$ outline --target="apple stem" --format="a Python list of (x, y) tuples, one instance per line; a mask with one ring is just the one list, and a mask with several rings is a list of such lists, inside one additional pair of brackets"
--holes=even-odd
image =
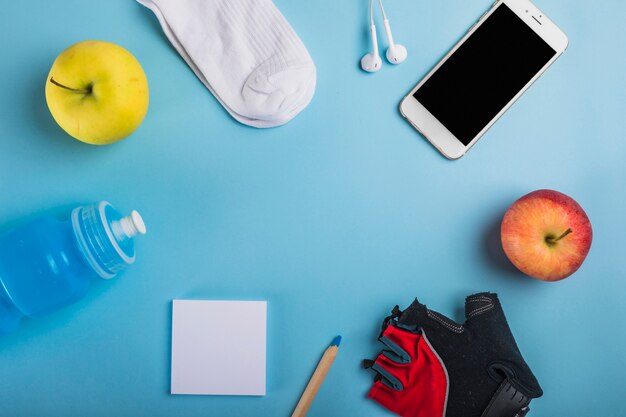
[(62, 88), (73, 92), (85, 94), (91, 94), (92, 92), (92, 86), (90, 85), (85, 89), (76, 89), (68, 87), (56, 81), (51, 76), (50, 81), (50, 82), (55, 85)]
[(571, 228), (568, 228), (566, 231), (559, 236), (555, 238), (556, 237), (550, 236), (546, 237), (546, 242), (550, 244), (554, 244), (569, 234), (573, 232)]

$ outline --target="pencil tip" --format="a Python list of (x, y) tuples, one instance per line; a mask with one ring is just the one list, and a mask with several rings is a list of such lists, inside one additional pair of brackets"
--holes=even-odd
[(342, 337), (340, 336), (336, 336), (333, 340), (330, 346), (336, 346), (338, 347), (340, 345)]

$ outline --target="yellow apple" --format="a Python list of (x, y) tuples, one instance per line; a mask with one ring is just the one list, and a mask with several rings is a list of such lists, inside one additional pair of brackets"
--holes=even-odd
[(56, 59), (52, 66), (47, 80), (45, 93), (48, 107), (57, 123), (70, 135), (83, 142), (96, 145), (110, 144), (126, 137), (136, 130), (143, 120), (148, 108), (149, 96), (147, 79), (141, 65), (129, 51), (115, 44), (102, 41), (83, 41), (67, 48)]

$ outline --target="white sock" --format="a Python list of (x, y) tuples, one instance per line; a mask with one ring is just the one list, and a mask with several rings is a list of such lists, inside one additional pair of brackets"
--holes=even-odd
[(288, 122), (310, 103), (315, 89), (316, 79), (315, 66), (304, 45), (271, 0), (136, 0), (154, 12), (169, 40), (198, 77), (233, 117), (241, 123), (260, 128), (279, 126)]

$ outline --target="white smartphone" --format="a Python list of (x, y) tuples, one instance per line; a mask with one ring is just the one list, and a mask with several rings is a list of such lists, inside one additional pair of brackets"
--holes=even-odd
[(445, 156), (450, 159), (457, 159), (464, 155), (494, 123), (565, 50), (568, 44), (567, 36), (549, 19), (528, 0), (499, 0), (482, 16), (434, 68), (421, 80), (401, 102), (400, 113)]

